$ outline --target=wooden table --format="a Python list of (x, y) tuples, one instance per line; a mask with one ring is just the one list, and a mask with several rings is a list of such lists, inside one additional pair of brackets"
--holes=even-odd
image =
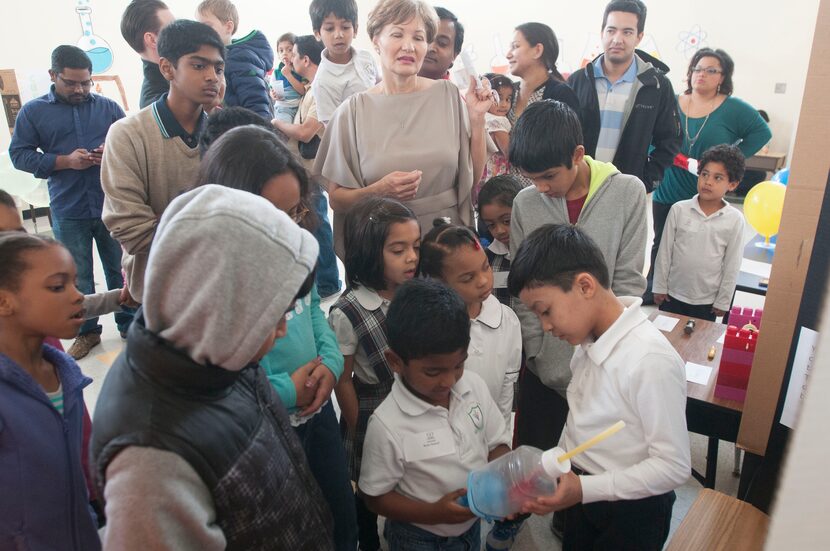
[[(772, 264), (775, 250), (756, 246), (756, 244), (766, 241), (763, 236), (757, 235), (744, 247), (743, 254), (743, 258), (768, 264)], [(759, 295), (766, 295), (768, 285), (760, 285), (762, 279), (768, 279), (749, 272), (740, 271), (736, 283), (736, 290)]]
[(700, 493), (667, 546), (667, 551), (678, 551), (721, 550), (726, 551), (759, 550), (763, 548), (769, 524), (769, 516), (747, 503), (713, 490), (703, 489)]
[(761, 154), (757, 154), (745, 160), (745, 168), (748, 170), (760, 170), (770, 172), (775, 172), (783, 167), (786, 160), (786, 154), (782, 153), (774, 153)]
[[(683, 330), (690, 317), (660, 311), (656, 311), (648, 318), (652, 321), (659, 315), (675, 318), (679, 320), (671, 332), (660, 331), (666, 337), (684, 361), (713, 367), (707, 384), (703, 385), (687, 382), (687, 399), (686, 414), (688, 431), (708, 436), (708, 443), (705, 476), (692, 469), (692, 474), (705, 488), (714, 488), (716, 476), (719, 440), (736, 442), (742, 413), (743, 402), (718, 398), (714, 394), (722, 349), (722, 344), (716, 342), (726, 329), (725, 325), (695, 318), (696, 325), (692, 335), (686, 335)], [(708, 354), (713, 345), (717, 353), (712, 360), (708, 360)]]

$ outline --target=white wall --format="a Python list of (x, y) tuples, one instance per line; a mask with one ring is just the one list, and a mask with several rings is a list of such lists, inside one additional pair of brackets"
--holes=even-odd
[[(734, 0), (650, 0), (646, 31), (656, 43), (661, 58), (672, 68), (670, 75), (676, 91), (685, 89), (683, 81), (690, 54), (681, 48), (681, 35), (690, 33), (698, 24), (704, 33), (707, 46), (724, 48), (736, 60), (735, 95), (770, 113), (773, 133), (772, 150), (787, 152), (800, 107), (810, 46), (815, 25), (818, 0), (797, 0), (787, 3), (776, 0)], [(563, 71), (578, 67), (590, 37), (599, 33), (605, 0), (499, 0), (435, 0), (455, 12), (467, 29), (465, 45), (475, 48), (479, 70), (486, 71), (495, 52), (494, 38), (497, 34), (505, 46), (509, 42), (515, 25), (532, 20), (544, 22), (553, 28), (562, 42), (561, 62)], [(0, 68), (15, 68), (25, 101), (45, 92), (50, 51), (61, 43), (76, 44), (81, 35), (81, 28), (73, 0), (30, 0), (23, 2), (3, 2), (4, 27), (0, 39)], [(119, 74), (124, 84), (131, 109), (136, 110), (142, 75), (139, 58), (121, 38), (119, 24), (126, 0), (87, 0), (91, 7), (94, 33), (108, 41), (114, 54), (114, 65), (106, 74)], [(283, 32), (311, 33), (307, 2), (266, 2), (262, 0), (236, 0), (241, 15), (240, 34), (258, 27), (273, 41)], [(368, 40), (363, 27), (375, 0), (358, 0), (361, 24), (357, 46), (368, 47)], [(168, 5), (178, 17), (192, 17), (197, 0), (167, 0)], [(7, 147), (9, 136), (0, 128), (0, 147)], [(787, 85), (785, 94), (774, 94), (775, 83)]]

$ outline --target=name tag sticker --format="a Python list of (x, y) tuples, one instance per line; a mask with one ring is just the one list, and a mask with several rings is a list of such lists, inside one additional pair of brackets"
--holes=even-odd
[(409, 435), (404, 439), (404, 451), (405, 457), (407, 462), (429, 459), (448, 455), (455, 452), (455, 444), (453, 434), (449, 427), (437, 429)]
[(494, 284), (494, 288), (507, 288), (507, 282), (509, 274), (509, 271), (501, 271), (497, 272), (493, 272)]

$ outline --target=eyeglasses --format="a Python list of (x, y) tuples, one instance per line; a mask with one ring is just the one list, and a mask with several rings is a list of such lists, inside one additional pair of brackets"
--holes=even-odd
[(66, 79), (59, 75), (58, 74), (58, 78), (69, 88), (74, 89), (79, 87), (88, 90), (93, 86), (94, 82), (92, 79), (86, 81), (80, 82)]
[(715, 68), (709, 67), (710, 68), (694, 67), (691, 72), (696, 74), (703, 72), (708, 75), (712, 75), (721, 74), (723, 71)]
[(297, 204), (291, 211), (287, 212), (289, 216), (295, 223), (299, 224), (305, 217), (309, 212), (309, 208), (302, 203)]

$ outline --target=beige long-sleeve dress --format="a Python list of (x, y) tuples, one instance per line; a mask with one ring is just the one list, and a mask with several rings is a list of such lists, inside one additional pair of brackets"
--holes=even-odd
[[(454, 223), (473, 224), (471, 196), (473, 173), (470, 146), (470, 128), (467, 110), (456, 86), (447, 80), (437, 82), (423, 91), (393, 95), (362, 93), (352, 96), (338, 108), (327, 127), (319, 148), (313, 172), (343, 187), (357, 189), (372, 184), (393, 171), (422, 170), (422, 180), (415, 198), (404, 203), (416, 213), (423, 234), (429, 230), (435, 217), (450, 217)], [(343, 259), (343, 232), (345, 212), (334, 212), (334, 231), (335, 251)]]

